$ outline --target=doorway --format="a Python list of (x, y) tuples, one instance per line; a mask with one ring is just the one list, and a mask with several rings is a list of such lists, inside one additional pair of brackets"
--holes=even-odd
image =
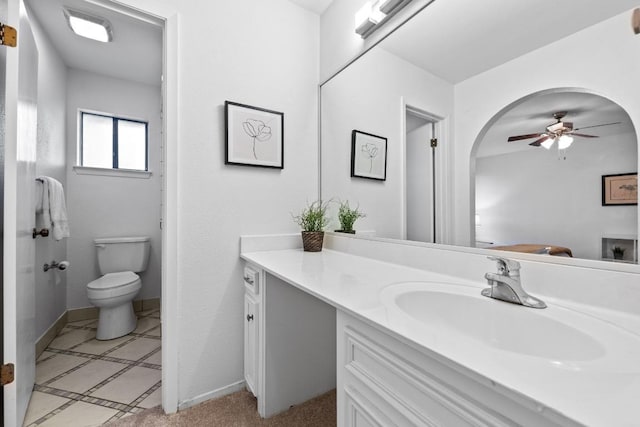
[[(156, 147), (160, 147), (164, 138), (163, 131), (164, 127), (162, 115), (162, 106), (167, 104), (165, 98), (161, 92), (162, 64), (162, 56), (165, 49), (162, 34), (164, 21), (128, 9), (114, 4), (108, 1), (98, 2), (69, 1), (65, 2), (65, 6), (69, 6), (78, 9), (82, 8), (85, 9), (91, 6), (101, 6), (110, 12), (121, 14), (130, 20), (136, 20), (143, 25), (153, 25), (160, 26), (160, 41), (158, 47), (158, 54), (160, 58), (158, 69), (156, 76), (157, 81), (156, 88), (156, 99), (154, 102), (154, 108), (157, 112), (158, 122), (154, 125), (158, 133), (154, 136)], [(143, 288), (138, 299), (144, 300), (153, 299), (153, 295), (145, 294), (145, 290), (152, 282), (160, 292), (162, 281), (162, 277), (161, 270), (165, 270), (163, 265), (160, 269), (161, 259), (163, 254), (162, 241), (165, 231), (160, 231), (160, 225), (163, 220), (163, 216), (160, 212), (165, 212), (165, 208), (162, 203), (163, 195), (160, 190), (166, 188), (166, 184), (162, 178), (166, 175), (163, 173), (164, 167), (162, 160), (163, 154), (160, 148), (155, 158), (156, 166), (152, 166), (152, 161), (149, 162), (151, 175), (158, 180), (157, 191), (157, 204), (152, 207), (155, 217), (147, 222), (153, 222), (154, 227), (157, 231), (157, 239), (151, 244), (154, 246), (152, 250), (152, 260), (149, 267), (155, 262), (156, 264), (156, 271), (154, 278), (142, 277), (143, 281)], [(133, 182), (142, 182), (144, 178), (128, 178), (121, 176), (111, 176), (85, 175), (81, 176), (72, 167), (76, 165), (74, 156), (72, 153), (71, 158), (63, 159), (63, 164), (66, 159), (66, 166), (67, 172), (60, 175), (61, 180), (65, 180), (69, 213), (74, 210), (78, 213), (78, 206), (73, 200), (69, 200), (69, 196), (78, 194), (77, 190), (81, 187), (77, 182), (71, 186), (73, 191), (68, 191), (70, 185), (72, 180), (84, 179), (93, 192), (104, 194), (109, 192), (107, 184), (99, 184), (97, 180), (110, 180), (113, 182), (119, 181), (120, 185), (112, 185), (113, 192), (121, 192), (124, 187), (128, 192), (134, 187), (140, 185)], [(148, 234), (147, 232), (135, 233), (135, 229), (128, 230), (122, 227), (118, 227), (120, 232), (117, 233), (112, 230), (104, 232), (103, 230), (103, 235), (89, 235), (80, 229), (77, 218), (74, 222), (76, 224), (75, 234), (72, 227), (73, 239), (69, 239), (68, 244), (68, 248), (72, 247), (82, 240), (89, 242), (87, 247), (82, 247), (70, 250), (67, 254), (71, 263), (71, 267), (65, 273), (55, 272), (44, 282), (44, 287), (55, 288), (64, 278), (63, 274), (75, 273), (82, 269), (86, 263), (82, 258), (77, 262), (73, 262), (74, 252), (76, 260), (78, 259), (77, 252), (89, 252), (92, 259), (96, 253), (90, 242), (96, 237), (117, 236), (119, 235), (124, 236), (136, 234)], [(97, 278), (99, 274), (95, 269), (95, 260), (92, 260), (91, 266), (94, 270), (92, 272), (95, 276), (80, 280), (73, 279), (70, 282), (67, 275), (67, 283), (72, 282), (79, 286), (71, 286), (64, 300), (68, 304), (69, 314), (72, 310), (92, 307), (83, 307), (82, 301), (78, 302), (78, 298), (85, 294), (84, 287), (89, 280)], [(157, 334), (152, 338), (154, 327), (148, 327), (155, 321), (152, 320), (159, 311), (159, 307), (155, 308), (155, 313), (147, 307), (137, 307), (143, 310), (139, 323), (139, 327), (147, 327), (145, 330), (139, 329), (134, 334), (143, 335), (136, 338), (144, 338), (142, 341), (149, 345), (149, 340), (154, 340), (160, 343), (160, 327), (155, 327)], [(36, 38), (39, 39), (37, 32), (41, 30), (43, 34), (47, 32), (44, 23), (49, 23), (55, 16), (62, 15), (62, 13), (50, 14), (45, 13), (43, 17), (34, 12), (40, 5), (45, 4), (50, 5), (57, 2), (33, 0), (34, 1), (27, 0), (29, 19), (36, 28), (40, 23), (41, 29), (34, 28)], [(93, 354), (93, 358), (99, 355), (90, 351), (83, 347), (79, 347), (63, 345), (57, 345), (57, 347), (51, 347), (49, 353), (39, 359), (40, 363), (48, 357), (52, 360), (59, 358), (66, 361), (83, 357), (77, 353), (83, 353), (79, 350), (85, 349), (87, 354)], [(79, 336), (83, 333), (87, 333), (87, 339), (92, 330), (91, 319), (86, 319), (78, 320), (78, 317), (72, 319), (68, 317), (65, 322), (72, 327), (67, 328), (64, 335), (71, 336)], [(41, 158), (39, 157), (36, 163), (40, 163), (40, 170), (36, 164), (35, 171), (38, 174), (54, 175), (58, 172), (50, 165), (60, 160), (57, 158), (53, 161), (44, 161), (40, 162)], [(144, 356), (152, 357), (154, 354), (156, 359), (148, 360), (143, 357), (137, 359), (132, 362), (144, 367), (141, 363), (160, 366), (160, 352), (156, 351), (153, 355), (149, 350)], [(67, 114), (65, 119), (68, 130), (75, 130), (77, 117), (74, 113), (69, 114), (68, 108), (57, 108)], [(69, 81), (75, 80), (84, 84), (91, 80), (86, 77), (90, 70), (72, 71), (76, 75), (68, 78)], [(93, 217), (95, 224), (104, 224), (105, 221), (90, 212), (89, 204), (85, 204), (82, 208), (82, 215), (88, 217)], [(120, 113), (117, 110), (93, 105), (83, 106), (94, 111), (113, 113), (114, 115)], [(34, 322), (38, 328), (38, 316), (43, 314), (43, 310), (38, 307), (38, 295), (35, 296), (36, 314)], [(159, 386), (152, 390), (154, 385), (145, 390), (150, 395), (154, 393), (159, 404), (159, 396), (161, 393)], [(35, 260), (35, 268), (30, 270), (35, 271), (37, 275), (42, 269), (41, 260), (37, 254)], [(121, 352), (124, 360), (131, 364), (132, 360), (126, 357), (134, 357), (133, 353), (125, 349)], [(40, 237), (36, 240), (31, 242), (35, 246), (38, 253), (38, 245), (46, 241)], [(125, 110), (124, 115), (128, 118), (144, 118), (137, 114), (127, 113)], [(48, 248), (44, 248), (44, 259), (48, 262), (52, 260), (50, 253), (46, 255)], [(101, 77), (124, 80), (124, 76), (108, 76), (104, 75)], [(67, 140), (75, 140), (75, 136), (69, 131)], [(46, 91), (39, 91), (42, 98), (47, 100)], [(57, 380), (54, 378), (50, 378), (46, 381), (53, 380), (50, 384), (44, 384), (45, 387), (50, 386)], [(86, 62), (98, 63), (85, 55)], [(89, 389), (80, 393), (82, 394), (96, 394), (95, 391), (88, 393)], [(88, 344), (90, 341), (74, 343), (79, 345)], [(60, 260), (65, 258), (58, 259), (59, 252), (55, 252), (55, 259)], [(48, 320), (44, 323), (55, 322), (60, 319), (54, 319), (54, 321)], [(25, 414), (18, 413), (16, 418), (18, 419)], [(108, 59), (112, 62), (115, 58), (111, 55)], [(62, 61), (66, 63), (69, 58), (61, 58)], [(33, 180), (27, 180), (28, 184), (33, 185)], [(36, 276), (35, 280), (38, 285), (41, 285)], [(40, 331), (35, 338), (41, 338)], [(42, 388), (38, 393), (46, 393)], [(51, 41), (57, 38), (48, 36)], [(39, 292), (43, 287), (39, 286), (37, 288)], [(131, 406), (133, 402), (123, 404)], [(111, 350), (116, 351), (117, 349), (112, 346)], [(119, 343), (125, 344), (122, 348), (127, 347), (127, 343)], [(123, 409), (127, 409), (120, 406), (120, 413)], [(42, 49), (38, 46), (41, 51), (47, 50), (47, 48)], [(93, 83), (94, 87), (101, 85)], [(141, 395), (137, 397), (150, 397)], [(123, 354), (129, 352), (128, 356)], [(62, 409), (59, 405), (57, 409)], [(68, 66), (70, 69), (75, 67)], [(75, 366), (71, 368), (76, 368), (79, 366)], [(73, 391), (75, 394), (79, 391)], [(36, 384), (38, 384), (37, 377)], [(149, 270), (148, 268), (145, 275)], [(152, 369), (148, 366), (145, 367)]]
[(436, 219), (436, 169), (437, 127), (438, 119), (432, 115), (420, 109), (407, 105), (405, 105), (405, 145), (406, 185), (405, 190), (406, 234), (405, 238), (408, 240), (431, 243), (435, 243), (437, 234)]

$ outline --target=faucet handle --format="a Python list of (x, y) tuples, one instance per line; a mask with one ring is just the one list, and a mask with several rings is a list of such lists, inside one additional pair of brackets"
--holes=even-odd
[(486, 258), (497, 262), (497, 266), (500, 273), (513, 274), (518, 276), (520, 268), (520, 263), (514, 260), (506, 258), (495, 256), (489, 256)]

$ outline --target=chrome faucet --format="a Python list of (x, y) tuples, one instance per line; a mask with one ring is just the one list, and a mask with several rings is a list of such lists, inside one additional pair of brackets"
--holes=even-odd
[(516, 261), (505, 258), (489, 256), (488, 259), (497, 261), (498, 273), (486, 273), (485, 276), (490, 287), (482, 290), (481, 294), (488, 297), (512, 303), (534, 308), (546, 308), (546, 304), (543, 301), (528, 294), (522, 287), (520, 279), (520, 264)]

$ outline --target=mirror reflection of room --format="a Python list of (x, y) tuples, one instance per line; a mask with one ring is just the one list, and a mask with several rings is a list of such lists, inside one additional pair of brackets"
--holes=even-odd
[[(604, 236), (635, 236), (637, 228), (637, 206), (608, 206), (602, 203), (602, 176), (637, 170), (637, 138), (628, 114), (618, 105), (598, 95), (568, 90), (559, 90), (531, 96), (501, 114), (479, 140), (475, 158), (476, 218), (476, 246), (496, 249), (592, 259), (600, 259), (603, 255), (598, 249)], [(612, 254), (605, 254), (605, 258), (612, 258)]]
[[(638, 166), (636, 127), (640, 108), (630, 89), (639, 87), (635, 73), (634, 33), (629, 28), (629, 10), (635, 6), (630, 1), (617, 1), (604, 5), (584, 5), (579, 17), (559, 26), (549, 25), (544, 32), (531, 32), (520, 23), (549, 14), (542, 5), (502, 5), (509, 13), (483, 21), (487, 8), (475, 1), (435, 2), (322, 85), (322, 179), (322, 198), (338, 197), (358, 202), (368, 215), (358, 223), (362, 230), (373, 230), (378, 237), (461, 246), (499, 249), (569, 258), (615, 261), (613, 247), (624, 246), (624, 262), (637, 262), (638, 213), (637, 202), (615, 205), (603, 203), (603, 176), (637, 174)], [(334, 171), (348, 171), (348, 139), (353, 128), (388, 138), (387, 179), (383, 182), (371, 182)], [(435, 129), (419, 124), (413, 110), (423, 112)], [(510, 136), (536, 135), (533, 139), (508, 140)], [(432, 138), (437, 137), (437, 148), (430, 150)], [(458, 13), (463, 2), (467, 13)], [(448, 25), (455, 15), (457, 26)]]

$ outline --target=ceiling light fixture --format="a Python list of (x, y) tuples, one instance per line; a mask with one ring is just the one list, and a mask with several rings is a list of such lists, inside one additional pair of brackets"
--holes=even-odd
[(548, 150), (551, 148), (555, 141), (555, 137), (548, 137), (548, 139), (547, 139), (540, 144), (543, 147)]
[(79, 36), (102, 42), (111, 42), (113, 39), (112, 28), (110, 23), (105, 19), (72, 9), (64, 8), (63, 12), (69, 26), (73, 32)]
[(561, 135), (558, 139), (558, 148), (559, 150), (563, 150), (569, 148), (573, 142), (573, 137), (566, 135)]

